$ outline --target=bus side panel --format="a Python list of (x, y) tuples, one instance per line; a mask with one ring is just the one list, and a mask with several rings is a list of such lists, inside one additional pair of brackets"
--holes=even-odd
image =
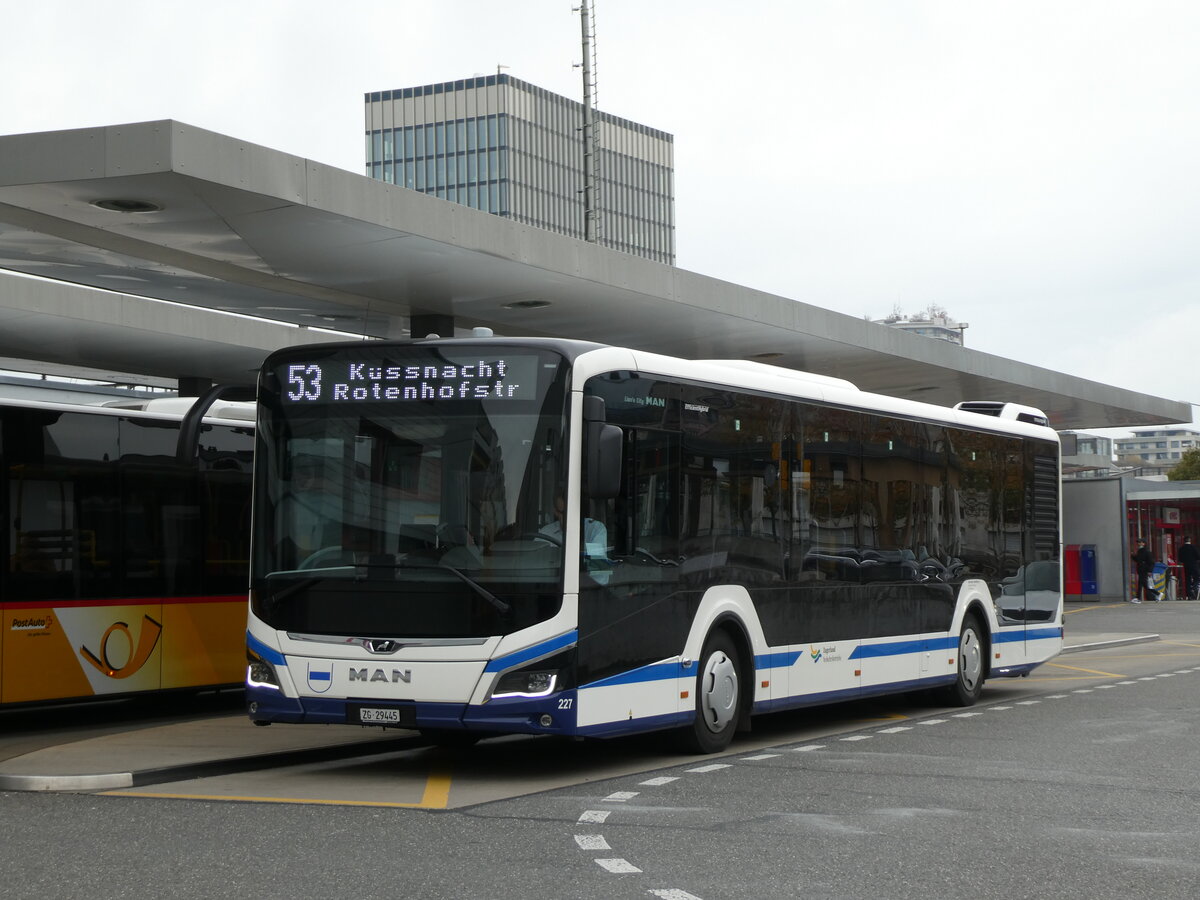
[(163, 606), (163, 648), (162, 685), (164, 689), (238, 683), (243, 680), (245, 665), (245, 649), (242, 641), (246, 620), (245, 597), (239, 596), (195, 598)]
[(162, 605), (27, 607), (4, 611), (5, 647), (2, 702), (28, 702), (152, 690), (160, 687), (162, 612)]
[(3, 618), (3, 653), (0, 657), (0, 703), (25, 702), (44, 699), (88, 696), (93, 693), (54, 608), (46, 607), (34, 608), (5, 608)]

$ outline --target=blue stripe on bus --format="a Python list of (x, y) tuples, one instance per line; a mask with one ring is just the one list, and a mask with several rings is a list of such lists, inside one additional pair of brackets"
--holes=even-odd
[(1062, 627), (1048, 627), (1044, 628), (1029, 629), (1026, 634), (1027, 640), (1034, 640), (1062, 638), (1064, 630)]
[(785, 652), (778, 652), (756, 655), (755, 660), (756, 669), (765, 669), (791, 667), (802, 655), (799, 651), (787, 651)]
[(519, 665), (523, 663), (555, 652), (575, 644), (578, 639), (578, 633), (576, 629), (540, 643), (492, 660), (487, 664), (485, 671), (490, 673), (502, 671)]
[(1021, 629), (997, 632), (992, 635), (993, 643), (1009, 643), (1036, 640), (1057, 639), (1062, 637), (1063, 631), (1062, 627), (1043, 627), (1045, 628)]
[(582, 686), (581, 689), (643, 683), (686, 677), (694, 673), (689, 670), (685, 670), (679, 662), (671, 662), (657, 663), (620, 673)]
[[(903, 641), (881, 644), (861, 644), (850, 655), (849, 659), (861, 659), (893, 656), (919, 652), (929, 652), (941, 650), (957, 650), (959, 638), (955, 636), (946, 637)], [(1037, 640), (1062, 638), (1062, 629), (1058, 627), (1047, 628), (1003, 630), (991, 634), (992, 644), (999, 644)]]
[(958, 637), (943, 637), (941, 638), (922, 639), (879, 644), (860, 644), (850, 655), (850, 659), (856, 659), (877, 658), (915, 653), (958, 648)]
[(286, 665), (286, 659), (283, 654), (271, 648), (255, 637), (247, 631), (247, 648), (254, 652), (267, 662), (273, 665), (281, 666)]

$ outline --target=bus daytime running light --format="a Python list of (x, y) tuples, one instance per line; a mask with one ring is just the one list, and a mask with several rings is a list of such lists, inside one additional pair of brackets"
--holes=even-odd
[(248, 664), (246, 676), (246, 683), (248, 687), (257, 687), (268, 688), (276, 690), (280, 689), (279, 682), (273, 667), (259, 656), (251, 651), (247, 651)]
[(492, 696), (496, 698), (503, 697), (542, 697), (553, 693), (557, 682), (557, 671), (533, 670), (535, 671), (521, 671), (508, 673), (501, 677), (497, 684)]

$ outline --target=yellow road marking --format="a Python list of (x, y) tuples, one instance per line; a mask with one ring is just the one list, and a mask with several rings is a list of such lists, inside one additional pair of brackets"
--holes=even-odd
[(1070, 666), (1059, 663), (1047, 663), (1048, 666), (1052, 666), (1058, 668), (1104, 676), (1113, 677), (1127, 677), (1129, 676), (1116, 673), (1106, 672), (1078, 667)]
[(1175, 641), (1161, 641), (1161, 643), (1170, 644), (1177, 646), (1180, 646), (1196, 648), (1200, 648), (1200, 644), (1196, 644), (1192, 643)]
[(1062, 612), (1063, 616), (1073, 616), (1077, 612), (1086, 612), (1089, 610), (1111, 610), (1112, 607), (1119, 606), (1123, 606), (1123, 604), (1098, 604), (1095, 606), (1086, 606), (1079, 609), (1081, 610), (1063, 610)]
[(431, 773), (427, 779), (421, 801), (415, 803), (376, 801), (364, 801), (309, 798), (290, 798), (263, 796), (152, 792), (128, 790), (97, 792), (103, 795), (112, 796), (222, 801), (329, 805), (375, 807), (436, 809), (447, 809), (452, 777), (442, 773)]

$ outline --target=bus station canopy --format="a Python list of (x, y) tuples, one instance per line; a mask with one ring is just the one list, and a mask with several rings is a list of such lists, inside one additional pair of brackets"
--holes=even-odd
[[(847, 379), (865, 390), (944, 405), (966, 400), (1005, 400), (1042, 408), (1057, 429), (1145, 425), (1191, 421), (1191, 405), (1130, 391), (931, 339), (528, 226), (356, 174), (174, 121), (162, 121), (0, 137), (0, 269), (52, 279), (57, 285), (9, 275), (0, 286), (0, 356), (168, 377), (184, 375), (247, 383), (266, 352), (284, 344), (330, 340), (315, 327), (373, 337), (406, 337), (412, 316), (452, 317), (459, 329), (488, 325), (498, 334), (577, 337), (690, 358), (746, 358)], [(212, 314), (212, 310), (261, 317), (287, 326)]]

